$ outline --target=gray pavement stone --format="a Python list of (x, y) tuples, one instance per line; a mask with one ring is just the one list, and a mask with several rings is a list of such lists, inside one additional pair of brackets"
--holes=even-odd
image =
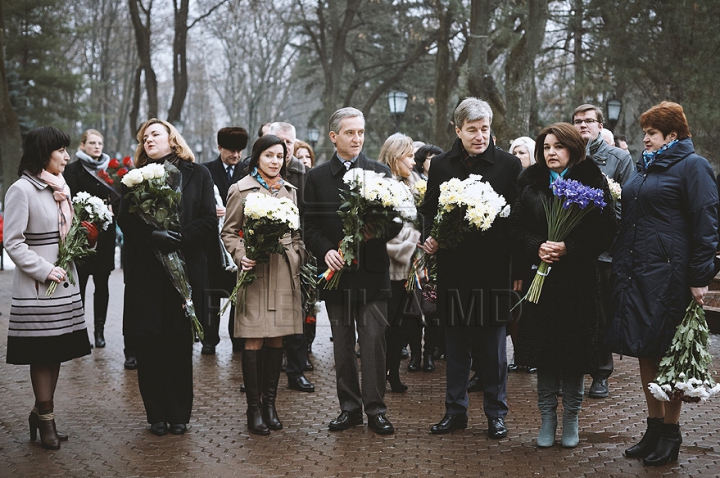
[[(622, 451), (642, 436), (645, 417), (635, 358), (616, 358), (616, 371), (610, 380), (611, 396), (600, 400), (586, 399), (581, 413), (580, 445), (571, 451), (557, 446), (540, 450), (534, 444), (539, 424), (535, 395), (535, 375), (510, 373), (508, 388), (510, 412), (507, 419), (509, 438), (498, 441), (487, 439), (481, 393), (471, 394), (469, 429), (442, 436), (429, 435), (429, 427), (444, 414), (444, 361), (440, 360), (435, 373), (406, 373), (404, 361), (400, 379), (410, 388), (404, 395), (387, 391), (388, 417), (396, 427), (396, 435), (380, 437), (364, 426), (341, 432), (329, 432), (326, 424), (339, 413), (335, 391), (334, 368), (328, 323), (320, 323), (312, 359), (316, 369), (306, 375), (316, 386), (316, 393), (291, 392), (282, 376), (277, 407), (285, 428), (266, 437), (251, 436), (245, 428), (245, 397), (238, 391), (242, 378), (239, 354), (233, 354), (225, 329), (215, 356), (201, 356), (199, 343), (194, 352), (195, 403), (192, 418), (186, 435), (157, 437), (150, 434), (137, 384), (136, 372), (124, 370), (121, 329), (123, 286), (121, 269), (111, 275), (111, 303), (106, 331), (107, 347), (62, 366), (55, 403), (57, 426), (71, 436), (60, 450), (45, 450), (29, 440), (27, 418), (33, 403), (28, 367), (5, 364), (6, 338), (13, 265), (6, 261), (6, 271), (0, 271), (0, 468), (0, 477), (256, 477), (295, 476), (310, 477), (416, 476), (553, 477), (720, 476), (719, 398), (702, 405), (684, 406), (682, 418), (683, 444), (678, 462), (658, 469), (646, 469), (640, 460), (624, 459)], [(713, 335), (712, 353), (720, 364), (720, 337)], [(88, 319), (88, 330), (92, 332), (92, 319)]]

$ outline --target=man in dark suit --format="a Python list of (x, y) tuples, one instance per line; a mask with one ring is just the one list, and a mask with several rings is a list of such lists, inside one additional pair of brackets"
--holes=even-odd
[[(214, 355), (216, 346), (219, 342), (220, 302), (221, 297), (227, 297), (234, 287), (236, 280), (236, 274), (226, 269), (222, 262), (223, 247), (218, 230), (217, 240), (209, 245), (208, 256), (208, 269), (210, 281), (210, 287), (207, 291), (205, 300), (208, 305), (203, 322), (205, 334), (201, 353), (205, 355)], [(219, 130), (217, 134), (219, 157), (213, 161), (203, 164), (210, 172), (213, 182), (218, 189), (222, 204), (217, 204), (216, 209), (218, 218), (224, 217), (229, 187), (245, 175), (239, 163), (248, 142), (248, 132), (242, 127), (227, 127)], [(239, 339), (233, 338), (234, 322), (234, 307), (231, 307), (228, 329), (233, 345), (233, 350), (243, 350)]]
[[(386, 245), (390, 237), (374, 237), (366, 231), (364, 240), (358, 245), (357, 264), (343, 272), (338, 288), (334, 290), (320, 290), (320, 298), (325, 301), (332, 329), (338, 396), (342, 413), (328, 424), (330, 430), (344, 430), (363, 423), (363, 406), (368, 417), (369, 427), (379, 434), (392, 434), (395, 428), (386, 417), (384, 398), (386, 378), (386, 352), (385, 331), (387, 327), (387, 300), (390, 294), (389, 260)], [(329, 136), (336, 147), (336, 152), (329, 161), (313, 168), (306, 175), (303, 219), (305, 244), (318, 260), (318, 271), (344, 269), (345, 263), (338, 251), (339, 243), (344, 238), (342, 220), (338, 213), (341, 203), (339, 190), (348, 188), (343, 182), (343, 176), (349, 168), (359, 168), (391, 175), (388, 167), (365, 157), (361, 152), (364, 141), (365, 121), (361, 111), (348, 107), (336, 111), (330, 119)], [(359, 383), (355, 341), (356, 327), (362, 349), (362, 391)]]
[[(304, 334), (294, 334), (284, 337), (283, 344), (286, 355), (286, 366), (285, 370), (288, 380), (289, 388), (304, 392), (314, 392), (314, 385), (305, 377), (304, 372), (309, 363), (307, 345)], [(297, 188), (298, 205), (301, 215), (303, 211), (302, 199), (304, 190), (306, 169), (303, 163), (293, 155), (296, 138), (296, 129), (292, 124), (283, 122), (272, 122), (266, 132), (276, 136), (284, 142), (287, 150), (285, 179)]]
[(508, 410), (506, 399), (507, 367), (506, 342), (506, 324), (510, 318), (510, 308), (514, 293), (512, 291), (510, 238), (505, 218), (496, 218), (490, 230), (465, 233), (459, 246), (452, 249), (444, 249), (430, 234), (437, 210), (441, 184), (453, 178), (465, 179), (471, 174), (478, 174), (512, 205), (517, 197), (517, 178), (523, 168), (518, 158), (495, 148), (490, 133), (492, 112), (487, 102), (474, 98), (467, 98), (456, 108), (454, 116), (457, 138), (451, 150), (433, 158), (430, 166), (427, 192), (420, 210), (424, 222), (422, 226), (426, 238), (423, 248), (429, 254), (437, 254), (437, 312), (446, 325), (446, 413), (442, 420), (431, 428), (431, 433), (440, 434), (467, 427), (468, 395), (467, 391), (471, 362), (471, 349), (475, 341), (479, 346), (485, 414), (488, 420), (488, 433), (490, 438), (502, 438), (508, 435), (504, 420)]

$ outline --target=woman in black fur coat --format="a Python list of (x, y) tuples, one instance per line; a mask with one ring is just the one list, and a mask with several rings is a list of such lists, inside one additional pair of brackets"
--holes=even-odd
[(538, 400), (542, 421), (537, 443), (541, 448), (554, 445), (557, 422), (557, 395), (561, 379), (563, 384), (563, 423), (562, 446), (573, 447), (578, 444), (578, 414), (582, 402), (584, 374), (590, 371), (600, 337), (600, 296), (597, 256), (609, 247), (616, 229), (616, 219), (611, 207), (590, 211), (562, 243), (547, 241), (548, 230), (543, 201), (552, 199), (551, 183), (559, 177), (576, 180), (590, 187), (602, 189), (608, 206), (613, 203), (606, 179), (594, 161), (586, 160), (585, 141), (571, 124), (557, 123), (545, 128), (537, 138), (535, 152), (536, 163), (523, 171), (518, 180), (520, 193), (510, 216), (515, 244), (514, 262), (517, 270), (526, 270), (544, 261), (551, 264), (551, 271), (546, 277), (539, 302), (535, 304), (528, 302), (523, 303), (518, 350), (523, 354), (516, 356), (516, 364), (535, 364), (538, 368)]

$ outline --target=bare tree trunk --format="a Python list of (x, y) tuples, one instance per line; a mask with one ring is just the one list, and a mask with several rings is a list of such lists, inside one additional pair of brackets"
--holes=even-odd
[(469, 53), (468, 62), (469, 69), (468, 80), (468, 91), (470, 95), (483, 99), (489, 103), (493, 110), (493, 132), (502, 131), (505, 125), (505, 117), (506, 107), (503, 99), (489, 70), (488, 58), (490, 23), (492, 11), (491, 0), (472, 0), (469, 37), (467, 41)]
[(0, 169), (2, 173), (2, 182), (0, 189), (0, 197), (3, 201), (7, 189), (17, 177), (17, 169), (22, 153), (22, 138), (18, 118), (10, 102), (9, 93), (5, 69), (5, 25), (1, 1), (0, 3)]
[(502, 145), (508, 145), (511, 140), (520, 136), (526, 136), (530, 134), (530, 122), (531, 110), (534, 100), (533, 78), (535, 71), (534, 64), (543, 42), (548, 15), (548, 0), (529, 0), (528, 4), (529, 10), (524, 26), (525, 33), (510, 54), (506, 64), (506, 75), (505, 94), (507, 105), (506, 123), (507, 127), (502, 131), (498, 131), (498, 142)]
[(180, 4), (178, 8), (178, 0), (173, 0), (174, 10), (174, 20), (173, 63), (173, 83), (174, 89), (172, 101), (168, 114), (168, 121), (173, 123), (181, 119), (182, 109), (187, 95), (188, 85), (187, 60), (187, 50), (188, 20), (189, 0), (180, 0)]
[[(146, 89), (148, 104), (148, 117), (153, 118), (158, 117), (158, 88), (156, 75), (153, 69), (151, 59), (151, 45), (150, 41), (151, 31), (151, 20), (152, 0), (148, 4), (147, 8), (142, 4), (142, 0), (128, 0), (130, 9), (131, 17), (135, 34), (138, 53), (139, 65), (139, 70), (136, 74), (138, 77), (140, 72), (144, 72)], [(140, 82), (136, 80), (134, 96), (137, 102), (137, 108), (134, 104), (131, 114), (130, 122), (132, 131), (137, 131), (137, 116), (139, 112), (139, 100), (141, 96), (140, 87)], [(140, 13), (141, 9), (145, 19), (145, 23), (143, 23)]]
[(574, 12), (571, 21), (571, 26), (573, 37), (573, 53), (575, 78), (574, 99), (574, 104), (579, 105), (586, 102), (585, 95), (585, 74), (583, 62), (583, 47), (582, 42), (583, 32), (584, 0), (574, 0), (573, 11)]

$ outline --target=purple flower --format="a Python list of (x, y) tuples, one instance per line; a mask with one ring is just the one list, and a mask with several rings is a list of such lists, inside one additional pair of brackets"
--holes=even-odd
[(575, 180), (559, 178), (552, 184), (553, 194), (562, 200), (564, 209), (569, 209), (573, 204), (577, 204), (580, 209), (585, 209), (589, 204), (599, 208), (603, 208), (607, 205), (604, 199), (604, 194), (602, 189), (589, 187)]

